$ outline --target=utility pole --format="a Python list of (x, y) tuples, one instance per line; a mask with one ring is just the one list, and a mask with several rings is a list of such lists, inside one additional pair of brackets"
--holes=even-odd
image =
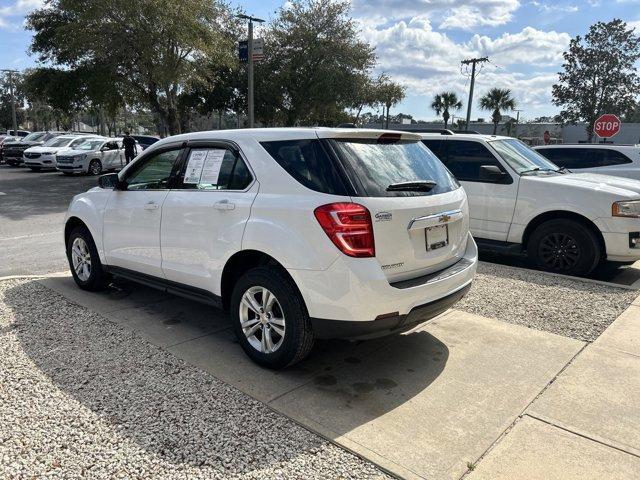
[(483, 57), (481, 58), (474, 58), (463, 60), (461, 63), (464, 65), (472, 64), (472, 70), (470, 88), (468, 104), (467, 110), (466, 123), (465, 129), (468, 130), (470, 121), (471, 112), (473, 97), (475, 80), (476, 70), (476, 64), (481, 63), (487, 62), (489, 61), (488, 57)]
[(254, 124), (254, 71), (253, 48), (253, 22), (261, 23), (265, 20), (247, 15), (241, 14), (236, 17), (243, 19), (248, 20), (248, 40), (247, 44), (248, 50), (248, 128), (253, 128)]
[(8, 74), (10, 94), (12, 106), (12, 124), (15, 136), (17, 136), (17, 119), (16, 108), (15, 91), (13, 79), (13, 73), (20, 73), (16, 70), (3, 69), (2, 72)]

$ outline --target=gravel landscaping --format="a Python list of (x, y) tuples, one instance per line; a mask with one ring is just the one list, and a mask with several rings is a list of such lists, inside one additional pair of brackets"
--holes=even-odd
[(320, 438), (240, 392), (100, 316), (67, 301), (62, 297), (32, 281), (10, 280), (0, 283), (0, 454), (0, 478), (172, 478), (339, 479), (388, 478), (374, 466)]
[(638, 292), (538, 272), (501, 265), (481, 262), (472, 288), (469, 293), (455, 308), (479, 315), (554, 333), (585, 341), (593, 341), (628, 307), (638, 294)]

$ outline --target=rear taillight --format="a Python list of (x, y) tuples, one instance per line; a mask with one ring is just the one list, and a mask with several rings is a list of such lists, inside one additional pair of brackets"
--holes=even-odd
[(324, 231), (341, 252), (351, 257), (375, 257), (374, 233), (370, 214), (367, 208), (361, 205), (353, 203), (332, 203), (315, 208), (314, 214)]

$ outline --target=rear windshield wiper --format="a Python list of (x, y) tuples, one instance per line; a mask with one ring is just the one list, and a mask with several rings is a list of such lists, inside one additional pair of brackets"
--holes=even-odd
[(410, 181), (394, 183), (390, 185), (386, 188), (386, 191), (408, 191), (427, 192), (431, 190), (438, 185), (434, 180), (422, 180), (420, 181)]

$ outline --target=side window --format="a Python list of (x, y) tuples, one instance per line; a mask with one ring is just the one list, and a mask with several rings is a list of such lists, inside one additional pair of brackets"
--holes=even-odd
[(237, 153), (231, 150), (222, 148), (192, 148), (180, 175), (177, 188), (181, 189), (204, 190), (243, 190), (251, 184), (252, 176), (247, 166)]
[(585, 155), (588, 151), (587, 149), (579, 148), (546, 148), (537, 151), (542, 155), (555, 164), (560, 167), (564, 167), (570, 169), (590, 168), (585, 160)]
[(479, 142), (473, 141), (450, 140), (446, 142), (447, 144), (447, 154), (443, 161), (458, 181), (465, 181), (489, 183), (500, 183), (496, 181), (492, 182), (481, 178), (480, 166), (497, 166), (502, 172), (504, 169), (486, 146)]
[(129, 171), (125, 179), (127, 186), (127, 190), (156, 190), (169, 188), (169, 182), (173, 168), (181, 153), (182, 149), (175, 149), (154, 154), (148, 157), (141, 162), (137, 162), (130, 172)]
[(105, 144), (105, 148), (108, 150), (116, 150), (118, 149), (118, 145), (117, 142), (113, 141), (110, 141)]
[(323, 193), (342, 195), (346, 194), (346, 189), (340, 175), (329, 157), (320, 141), (315, 140), (300, 140), (284, 141), (262, 142), (261, 144), (274, 160), (290, 175), (302, 185), (312, 190)]
[(632, 162), (627, 156), (616, 150), (610, 149), (590, 149), (591, 155), (588, 157), (592, 167), (604, 167), (632, 163)]
[(429, 140), (423, 140), (422, 142), (440, 159), (442, 159), (443, 155), (443, 146), (444, 142), (441, 140), (431, 139), (427, 139)]

